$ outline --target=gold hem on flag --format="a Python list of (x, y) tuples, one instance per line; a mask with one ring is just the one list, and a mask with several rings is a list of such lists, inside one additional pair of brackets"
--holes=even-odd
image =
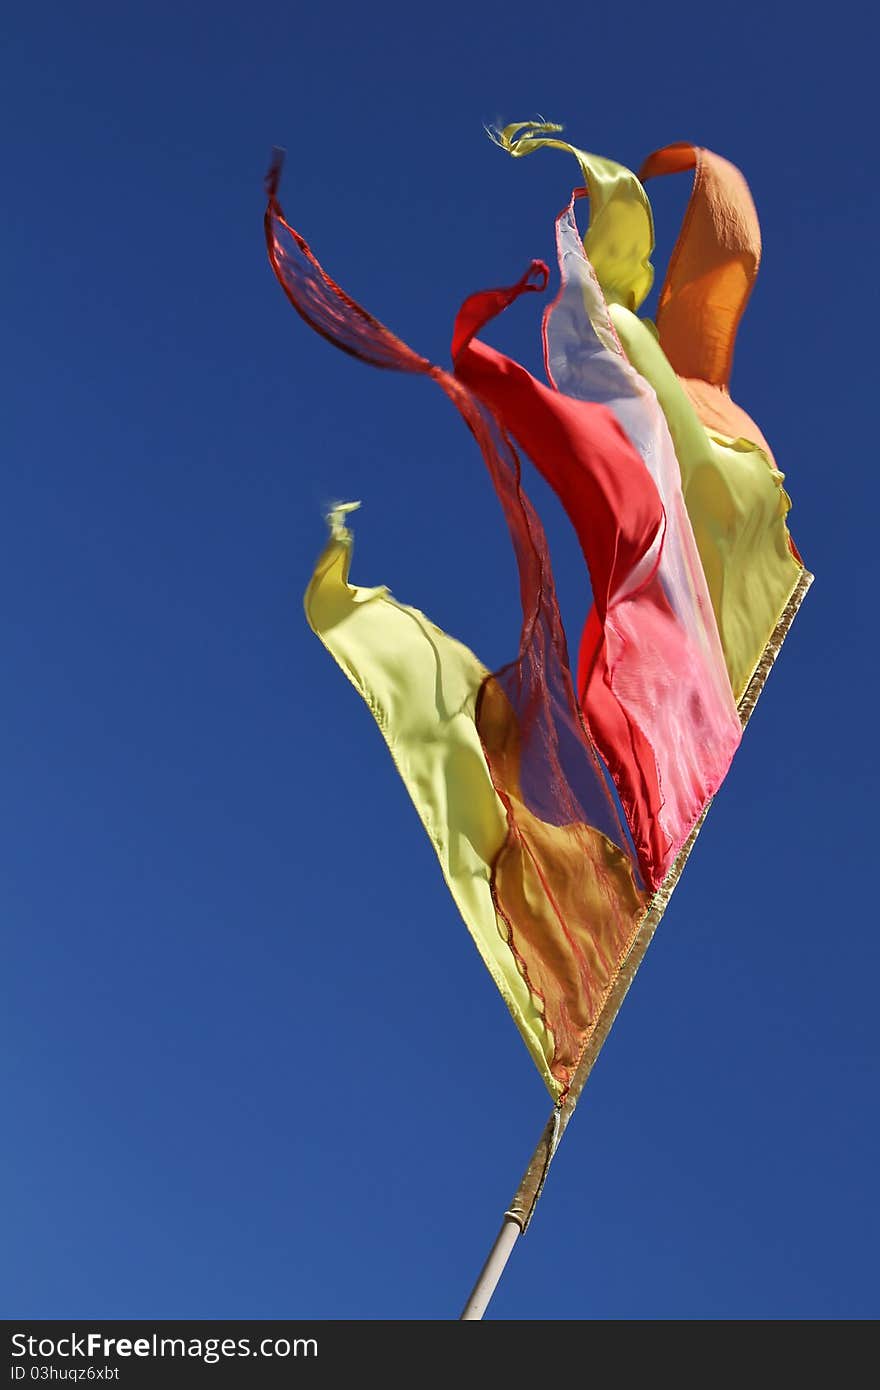
[[(522, 1231), (526, 1230), (540, 1196), (552, 1158), (622, 1003), (664, 913), (711, 805), (709, 801), (652, 901), (626, 955), (582, 1055), (564, 1101), (555, 1107), (514, 1197), (505, 1215), (517, 1223)], [(813, 575), (804, 569), (780, 617), (738, 706), (741, 722), (745, 728), (802, 601), (813, 580)]]

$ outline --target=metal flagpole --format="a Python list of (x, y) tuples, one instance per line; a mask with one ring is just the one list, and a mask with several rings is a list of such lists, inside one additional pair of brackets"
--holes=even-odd
[(601, 1048), (663, 914), (708, 811), (707, 806), (661, 887), (656, 894), (623, 962), (612, 990), (604, 1006), (564, 1099), (553, 1110), (511, 1203), (504, 1216), (500, 1230), (459, 1320), (481, 1320), (517, 1240), (528, 1227), (544, 1185), (549, 1167)]
[[(612, 990), (600, 1014), (564, 1100), (557, 1105), (547, 1123), (510, 1206), (504, 1215), (501, 1228), (459, 1320), (481, 1320), (517, 1240), (527, 1229), (544, 1185), (549, 1167), (601, 1048), (666, 908), (712, 802), (706, 807), (653, 900), (623, 962)], [(741, 723), (745, 728), (796, 613), (813, 579), (812, 574), (804, 570), (783, 611), (738, 707)]]
[(461, 1315), (460, 1320), (481, 1320), (498, 1283), (514, 1246), (521, 1233), (521, 1225), (511, 1216), (506, 1213), (497, 1237)]

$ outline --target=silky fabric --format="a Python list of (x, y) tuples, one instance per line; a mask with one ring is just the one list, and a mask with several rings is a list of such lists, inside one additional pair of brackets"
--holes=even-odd
[(745, 438), (731, 439), (706, 429), (697, 416), (691, 400), (647, 324), (617, 305), (609, 313), (630, 362), (654, 388), (668, 424), (681, 472), (682, 488), (712, 602), (734, 699), (740, 700), (760, 660), (764, 648), (804, 569), (791, 550), (786, 520), (791, 504), (783, 485), (783, 476), (763, 449)]
[[(350, 298), (324, 271), (301, 236), (285, 221), (276, 197), (278, 166), (270, 174), (265, 228), (270, 263), (291, 304), (313, 329), (342, 349), (374, 365), (432, 378), (455, 405), (477, 442), (508, 525), (519, 570), (522, 622), (518, 657), (482, 681), (473, 718), (483, 756), (506, 820), (506, 832), (490, 869), (496, 933), (512, 958), (532, 1004), (525, 1005), (507, 968), (497, 975), (497, 948), (485, 910), (485, 870), (470, 863), (465, 890), (477, 892), (478, 914), (456, 879), (463, 839), (459, 821), (473, 793), (466, 784), (480, 773), (472, 757), (476, 747), (445, 697), (437, 704), (437, 659), (444, 672), (441, 684), (463, 698), (459, 710), (468, 721), (481, 664), (418, 615), (419, 635), (408, 643), (405, 630), (416, 622), (416, 613), (390, 601), (381, 606), (383, 633), (365, 627), (383, 591), (370, 591), (360, 605), (345, 593), (345, 558), (331, 543), (308, 601), (311, 618), (372, 709), (434, 843), (473, 934), (554, 1097), (563, 1098), (625, 964), (648, 905), (648, 892), (636, 882), (635, 862), (602, 766), (577, 707), (544, 530), (523, 489), (518, 456), (497, 420), (464, 383), (416, 353)], [(479, 840), (470, 824), (463, 834), (485, 866), (496, 842), (490, 804), (482, 798), (489, 834)], [(515, 292), (546, 286), (547, 267), (532, 265)], [(315, 598), (335, 576), (335, 596), (327, 617), (318, 611)], [(467, 771), (463, 799), (457, 793), (461, 762)], [(340, 647), (356, 633), (356, 650)], [(395, 624), (392, 639), (387, 636), (388, 614)], [(419, 763), (430, 745), (429, 766)]]
[[(621, 217), (630, 215), (634, 200), (630, 171), (608, 172), (609, 163), (557, 140), (530, 138), (531, 126), (510, 126), (504, 148), (519, 156), (547, 146), (566, 150), (576, 157), (590, 194), (590, 218), (582, 242), (608, 305), (612, 327), (630, 362), (656, 392), (667, 421), (679, 463), (683, 494), (707, 583), (734, 698), (739, 701), (761, 659), (765, 645), (805, 570), (786, 527), (790, 501), (764, 436), (750, 416), (730, 398), (729, 387), (736, 333), (760, 263), (760, 233), (753, 201), (740, 171), (717, 155), (684, 143), (650, 155), (642, 171), (645, 177), (695, 168), (695, 180), (686, 218), (660, 295), (657, 326), (636, 316), (650, 284), (643, 268), (653, 249), (653, 222), (647, 252), (644, 222), (626, 247), (615, 244), (613, 281), (606, 282), (602, 241), (610, 203), (621, 203)], [(593, 207), (593, 191), (600, 179), (602, 206)], [(633, 288), (627, 299), (617, 292), (621, 283)]]
[(496, 143), (514, 157), (521, 157), (541, 148), (554, 148), (570, 154), (577, 160), (590, 196), (590, 224), (584, 238), (584, 249), (596, 273), (607, 301), (637, 310), (651, 289), (654, 273), (650, 258), (654, 244), (654, 229), (651, 208), (643, 186), (635, 174), (616, 162), (585, 152), (553, 135), (563, 127), (550, 123), (536, 124), (527, 122), (510, 125), (491, 134)]
[[(669, 456), (664, 475), (669, 513), (654, 478), (612, 409), (545, 387), (520, 366), (472, 335), (513, 300), (519, 287), (471, 296), (459, 315), (452, 347), (456, 376), (474, 391), (518, 442), (559, 497), (575, 529), (588, 567), (595, 606), (582, 638), (579, 677), (582, 713), (615, 782), (646, 883), (656, 889), (727, 770), (741, 733), (695, 548), (689, 576), (673, 558), (683, 536), (693, 546), (668, 432), (654, 401), (656, 439), (644, 446), (655, 454), (665, 442)], [(599, 361), (598, 377), (606, 378), (611, 364)], [(692, 580), (701, 581), (702, 613)], [(635, 374), (620, 387), (635, 389)]]
[[(577, 193), (555, 222), (561, 289), (544, 315), (545, 368), (550, 381), (562, 397), (606, 406), (621, 426), (657, 490), (664, 520), (661, 542), (653, 561), (656, 571), (651, 583), (673, 619), (663, 636), (629, 630), (630, 650), (639, 655), (626, 677), (624, 695), (641, 729), (649, 733), (662, 795), (656, 816), (677, 852), (708, 799), (720, 785), (742, 735), (708, 588), (685, 504), (673, 440), (653, 389), (626, 359), (613, 325), (612, 314), (584, 251), (574, 216)], [(598, 604), (585, 625), (579, 654), (578, 685), (588, 718), (591, 682), (603, 619)], [(624, 672), (615, 658), (609, 684), (623, 685)], [(634, 605), (630, 606), (630, 620), (641, 621)]]
[(680, 235), (674, 247), (658, 300), (656, 327), (661, 347), (705, 426), (730, 437), (745, 437), (770, 455), (769, 445), (753, 420), (730, 399), (729, 389), (737, 330), (757, 275), (761, 254), (760, 226), (751, 193), (741, 172), (732, 163), (705, 149), (683, 142), (662, 148), (647, 158), (640, 171), (640, 179), (694, 169), (694, 180)]
[(331, 538), (317, 563), (304, 600), (308, 623), (369, 706), (433, 846), (450, 893), (543, 1078), (552, 1091), (559, 1088), (550, 1071), (555, 1049), (538, 1001), (530, 993), (499, 923), (492, 894), (492, 868), (507, 838), (506, 812), (493, 784), (475, 721), (476, 698), (489, 672), (467, 647), (445, 634), (416, 609), (397, 603), (386, 589), (357, 587), (348, 583), (353, 541), (343, 517), (348, 508), (339, 508), (330, 516)]

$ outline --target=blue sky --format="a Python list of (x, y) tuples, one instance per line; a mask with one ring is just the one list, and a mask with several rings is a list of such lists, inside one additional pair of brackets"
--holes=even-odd
[[(878, 209), (872, 130), (876, 21), (845, 4), (822, 30), (749, 2), (732, 14), (701, 5), (544, 15), (528, 5), (354, 6), (50, 3), (8, 13), (4, 63), (5, 485), (0, 556), (4, 643), (2, 930), (3, 1247), (0, 1304), (8, 1318), (455, 1318), (550, 1108), (540, 1080), (471, 944), (369, 714), (305, 624), (300, 602), (332, 500), (361, 497), (353, 578), (388, 585), (496, 666), (516, 652), (518, 621), (512, 554), (474, 443), (431, 383), (372, 372), (313, 337), (285, 302), (264, 257), (262, 177), (274, 143), (287, 148), (284, 209), (343, 285), (416, 348), (445, 362), (454, 310), (469, 291), (516, 278), (534, 255), (553, 260), (552, 222), (577, 176), (574, 162), (547, 152), (516, 164), (488, 143), (482, 125), (544, 115), (582, 146), (634, 166), (657, 145), (690, 138), (735, 160), (749, 179), (763, 224), (765, 262), (740, 335), (733, 391), (771, 439), (793, 498), (792, 531), (816, 579), (673, 901), (565, 1137), (532, 1228), (517, 1249), (490, 1310), (499, 1319), (876, 1317), (877, 949), (872, 898), (876, 769), (875, 368), (868, 305)], [(574, 631), (584, 606), (577, 546), (545, 489), (529, 486), (551, 534), (565, 616)], [(540, 306), (526, 300), (493, 339), (536, 368)], [(655, 188), (661, 265), (687, 198), (686, 180)]]

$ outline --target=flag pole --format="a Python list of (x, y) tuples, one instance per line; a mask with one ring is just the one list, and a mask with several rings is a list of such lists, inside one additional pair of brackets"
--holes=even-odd
[(498, 1234), (459, 1320), (481, 1320), (495, 1290), (515, 1244), (523, 1230), (518, 1223), (511, 1215), (506, 1214)]
[(709, 808), (707, 805), (664, 882), (656, 894), (621, 965), (617, 978), (600, 1014), (564, 1099), (557, 1104), (549, 1118), (512, 1201), (504, 1215), (501, 1227), (459, 1320), (481, 1320), (484, 1314), (518, 1238), (527, 1229), (542, 1191), (551, 1162), (573, 1113), (596, 1059), (674, 890)]
[[(459, 1320), (478, 1320), (482, 1319), (517, 1240), (527, 1229), (544, 1186), (549, 1167), (598, 1055), (672, 895), (709, 809), (709, 801), (651, 904), (622, 963), (616, 980), (599, 1016), (566, 1094), (551, 1114), (508, 1210), (504, 1214), (501, 1227)], [(813, 579), (809, 571), (803, 570), (738, 706), (741, 724), (745, 728), (794, 618)]]

